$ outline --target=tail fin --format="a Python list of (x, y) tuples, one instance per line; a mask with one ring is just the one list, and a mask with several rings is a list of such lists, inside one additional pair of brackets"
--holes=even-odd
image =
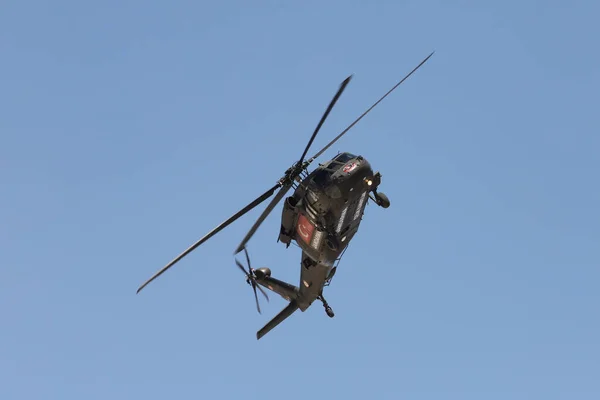
[(278, 325), (294, 313), (299, 308), (296, 301), (292, 300), (285, 308), (270, 321), (261, 329), (257, 333), (257, 341)]

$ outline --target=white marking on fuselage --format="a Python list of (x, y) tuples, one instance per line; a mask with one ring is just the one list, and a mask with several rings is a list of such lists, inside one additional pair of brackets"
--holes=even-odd
[(323, 232), (317, 229), (317, 230), (314, 231), (313, 236), (312, 242), (311, 244), (313, 248), (318, 249), (320, 245), (323, 234)]
[(342, 210), (338, 224), (336, 230), (338, 233), (341, 231), (345, 218), (348, 208), (348, 206), (347, 206)]
[(367, 192), (363, 192), (360, 198), (357, 206), (355, 212), (354, 216), (354, 220), (355, 220), (360, 217), (361, 213), (363, 209), (364, 202), (367, 194)]

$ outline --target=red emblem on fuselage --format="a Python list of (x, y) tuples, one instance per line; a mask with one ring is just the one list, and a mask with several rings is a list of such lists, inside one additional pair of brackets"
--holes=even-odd
[(348, 173), (355, 169), (357, 166), (358, 165), (354, 162), (352, 162), (344, 166), (343, 171), (343, 172)]
[(296, 231), (301, 238), (306, 244), (310, 244), (313, 234), (315, 227), (304, 215), (300, 214), (298, 220)]

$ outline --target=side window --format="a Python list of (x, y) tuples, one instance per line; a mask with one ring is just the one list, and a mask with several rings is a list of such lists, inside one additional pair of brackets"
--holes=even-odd
[(313, 180), (316, 184), (321, 185), (325, 185), (329, 174), (327, 170), (321, 169), (316, 172), (313, 178)]
[(356, 156), (350, 153), (346, 152), (344, 153), (342, 153), (335, 158), (335, 161), (339, 162), (343, 164), (344, 164), (348, 161), (356, 157)]

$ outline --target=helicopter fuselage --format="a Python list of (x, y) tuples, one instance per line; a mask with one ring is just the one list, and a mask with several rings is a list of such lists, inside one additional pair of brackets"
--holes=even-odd
[(255, 271), (256, 282), (283, 297), (289, 304), (256, 334), (259, 339), (297, 310), (306, 311), (317, 298), (321, 300), (329, 316), (333, 317), (333, 312), (323, 297), (323, 289), (331, 280), (337, 268), (336, 264), (358, 230), (366, 206), (372, 192), (378, 205), (389, 207), (389, 200), (376, 191), (381, 181), (381, 174), (373, 172), (370, 164), (364, 157), (345, 152), (322, 164), (298, 182), (292, 195), (285, 199), (282, 212), (280, 232), (277, 240), (289, 247), (293, 241), (302, 249), (301, 262), (300, 283), (298, 287), (272, 277), (270, 268), (260, 268)]
[[(335, 264), (358, 230), (371, 191), (375, 191), (380, 181), (380, 173), (374, 173), (369, 162), (364, 157), (345, 152), (318, 166), (298, 183), (292, 195), (285, 199), (282, 212), (280, 232), (278, 240), (288, 246), (294, 241), (302, 250), (301, 263), (301, 283), (299, 287), (296, 300), (300, 309), (304, 311), (322, 294), (323, 286), (332, 278), (335, 271)], [(268, 289), (273, 290), (273, 281)]]
[[(271, 196), (275, 195), (239, 244), (233, 254), (244, 251), (247, 259), (248, 272), (237, 259), (236, 264), (246, 276), (246, 280), (253, 288), (257, 309), (260, 313), (257, 288), (268, 298), (261, 286), (276, 292), (289, 302), (285, 308), (256, 333), (259, 339), (299, 309), (304, 312), (317, 299), (321, 300), (329, 317), (334, 317), (333, 312), (323, 297), (323, 289), (333, 278), (342, 255), (357, 232), (362, 219), (365, 207), (370, 199), (383, 208), (390, 207), (389, 198), (377, 190), (381, 180), (381, 174), (373, 172), (370, 164), (364, 157), (345, 152), (320, 165), (312, 173), (307, 173), (308, 166), (335, 143), (378, 104), (419, 68), (432, 56), (433, 52), (374, 103), (352, 123), (312, 157), (306, 158), (309, 149), (332, 109), (351, 79), (352, 74), (343, 81), (317, 125), (300, 158), (290, 167), (276, 184), (206, 234), (158, 271), (138, 288), (137, 293), (192, 251)], [(251, 267), (246, 245), (262, 223), (293, 186), (294, 192), (284, 200), (278, 240), (288, 246), (293, 242), (302, 249), (300, 282), (298, 286), (271, 277), (271, 270), (266, 267), (255, 269)]]
[(368, 193), (374, 189), (375, 177), (370, 164), (364, 157), (345, 152), (338, 155), (317, 168), (300, 181), (292, 195), (286, 198), (283, 207), (279, 240), (288, 246), (293, 241), (299, 246), (312, 262), (332, 266), (346, 247), (358, 229), (368, 198)]

